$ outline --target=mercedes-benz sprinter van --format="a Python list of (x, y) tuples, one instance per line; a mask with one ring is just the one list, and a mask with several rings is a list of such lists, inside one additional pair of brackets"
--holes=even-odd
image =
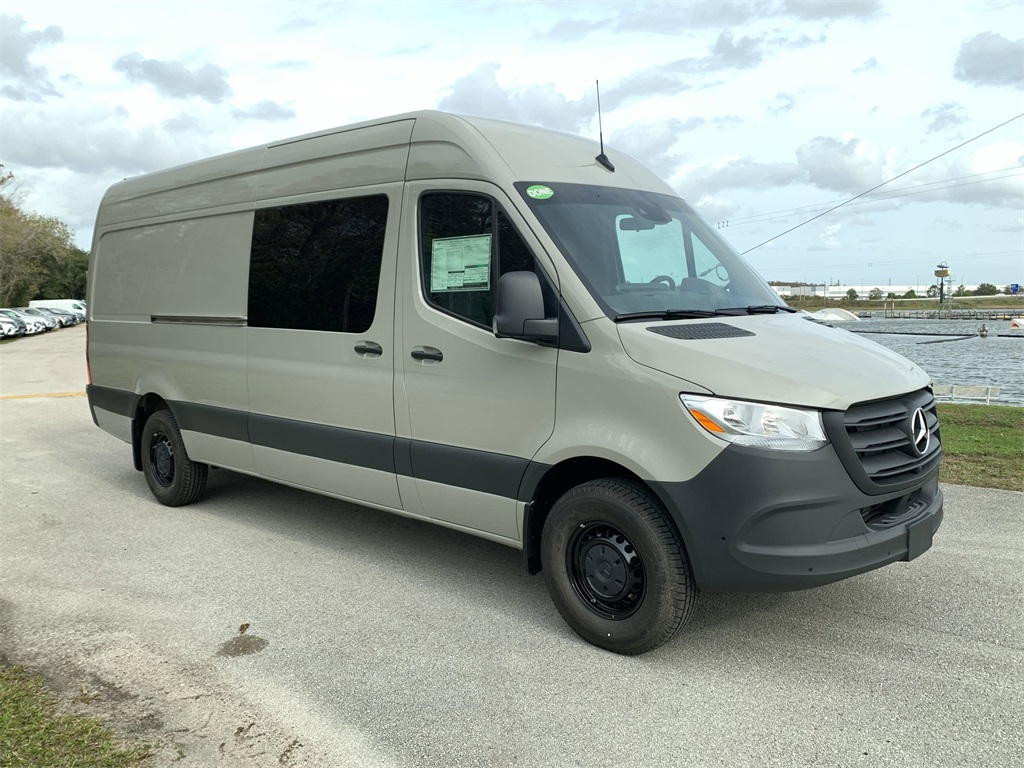
[(929, 378), (920, 368), (875, 343), (796, 313), (666, 184), (629, 156), (575, 136), (504, 122), (426, 111), (298, 137), (123, 181), (110, 188), (99, 207), (89, 271), (89, 402), (95, 424), (131, 445), (132, 458), (159, 502), (179, 506), (198, 499), (213, 465), (454, 528), (520, 549), (530, 573), (543, 572), (552, 598), (571, 627), (589, 642), (618, 653), (637, 654), (665, 643), (690, 616), (699, 591), (790, 591), (822, 585), (917, 556), (929, 548), (944, 513), (937, 477), (942, 451)]

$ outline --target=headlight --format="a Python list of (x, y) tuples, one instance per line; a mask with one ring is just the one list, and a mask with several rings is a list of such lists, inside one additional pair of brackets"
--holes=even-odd
[(823, 427), (819, 411), (779, 406), (746, 401), (721, 399), (680, 393), (680, 399), (687, 410), (702, 427), (714, 436), (737, 445), (774, 450), (795, 451), (812, 451), (822, 447), (828, 443)]

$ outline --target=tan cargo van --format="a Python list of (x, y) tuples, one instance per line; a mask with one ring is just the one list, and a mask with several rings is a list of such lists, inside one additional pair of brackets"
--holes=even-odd
[(942, 517), (939, 431), (928, 376), (909, 361), (852, 333), (810, 321), (790, 308), (672, 189), (632, 158), (608, 148), (606, 163), (592, 140), (515, 124), (432, 112), (417, 112), (272, 143), (114, 184), (99, 207), (89, 271), (89, 401), (95, 424), (131, 445), (133, 461), (160, 503), (180, 506), (200, 498), (211, 464), (449, 527), (521, 549), (530, 573), (543, 571), (554, 602), (571, 627), (589, 642), (619, 653), (642, 653), (667, 641), (692, 613), (699, 591), (775, 591), (814, 587), (917, 556), (929, 548)]

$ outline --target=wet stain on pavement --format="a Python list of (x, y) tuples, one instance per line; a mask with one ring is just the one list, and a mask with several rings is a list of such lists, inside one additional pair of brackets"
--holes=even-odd
[(222, 644), (220, 648), (215, 655), (218, 657), (236, 657), (255, 654), (265, 649), (270, 642), (256, 635), (246, 634), (241, 634)]

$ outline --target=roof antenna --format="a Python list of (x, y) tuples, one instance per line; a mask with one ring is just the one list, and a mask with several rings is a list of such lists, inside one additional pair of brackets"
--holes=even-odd
[(600, 153), (595, 159), (604, 167), (611, 172), (615, 172), (615, 167), (605, 153), (603, 145), (603, 129), (601, 111), (600, 98), (599, 81), (595, 80), (597, 92), (598, 115), (599, 121)]

